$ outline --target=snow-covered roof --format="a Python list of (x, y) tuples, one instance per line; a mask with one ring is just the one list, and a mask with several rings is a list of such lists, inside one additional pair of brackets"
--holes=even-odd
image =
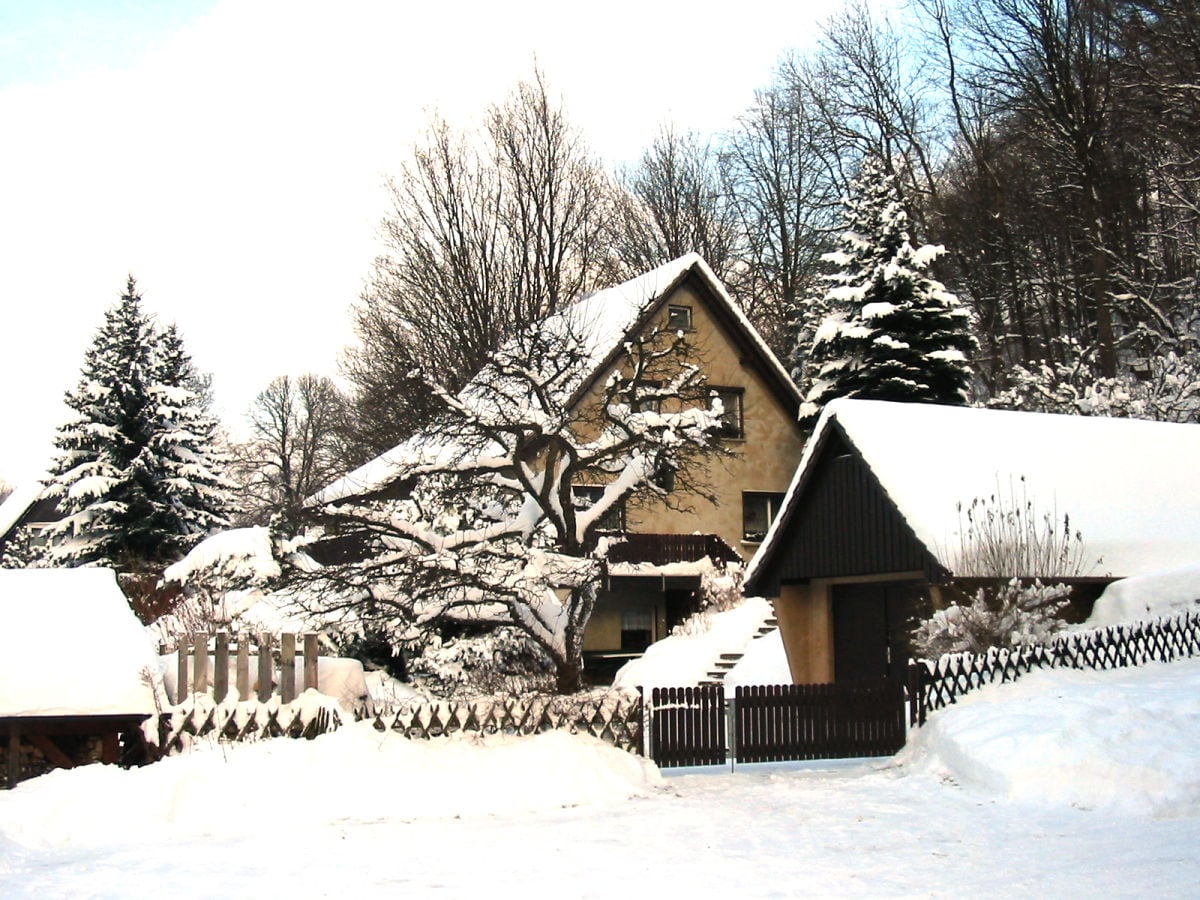
[(9, 533), (30, 508), (41, 498), (44, 489), (41, 481), (32, 481), (15, 488), (12, 492), (0, 505), (0, 543), (8, 537)]
[(153, 677), (157, 664), (156, 657), (139, 621), (133, 614), (112, 570), (100, 568), (68, 569), (0, 569), (0, 712), (2, 716), (139, 714), (155, 712)]
[[(784, 385), (795, 391), (789, 375), (699, 254), (690, 253), (635, 278), (582, 299), (544, 322), (541, 328), (552, 333), (559, 330), (580, 337), (587, 361), (567, 390), (573, 402), (610, 365), (628, 337), (640, 326), (652, 308), (690, 273), (695, 272), (705, 281), (723, 310), (759, 351), (764, 362)], [(434, 434), (418, 434), (367, 463), (308, 498), (307, 505), (318, 506), (381, 490), (406, 471), (416, 466), (437, 464), (460, 448)], [(473, 393), (485, 393), (492, 403), (498, 391), (493, 383), (486, 392), (478, 392), (476, 385), (490, 375), (486, 368), (461, 391), (458, 398), (470, 405)]]
[(1070, 528), (1081, 532), (1086, 560), (1099, 562), (1082, 576), (1129, 576), (1200, 561), (1200, 425), (838, 398), (826, 407), (800, 464), (782, 508), (746, 573), (751, 580), (775, 552), (794, 505), (800, 502), (807, 476), (833, 433), (838, 430), (855, 449), (919, 541), (950, 571), (964, 519), (958, 510), (975, 500), (997, 496), (1033, 502), (1035, 516), (1070, 517)]

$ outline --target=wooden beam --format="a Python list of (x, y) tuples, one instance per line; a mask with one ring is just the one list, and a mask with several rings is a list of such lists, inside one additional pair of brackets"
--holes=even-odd
[(46, 736), (39, 734), (29, 734), (27, 739), (31, 744), (39, 749), (51, 763), (60, 768), (73, 768), (75, 763), (65, 754)]

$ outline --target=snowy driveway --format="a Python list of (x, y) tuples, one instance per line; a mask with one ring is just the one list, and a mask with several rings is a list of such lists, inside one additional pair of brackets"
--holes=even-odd
[(458, 738), (416, 742), (358, 725), (310, 742), (281, 740), (238, 746), (207, 746), (134, 772), (98, 766), (43, 776), (0, 794), (0, 897), (224, 897), (266, 892), (301, 897), (363, 893), (417, 896), (736, 898), (780, 896), (1196, 896), (1200, 870), (1200, 660), (1103, 673), (1045, 672), (981, 691), (933, 717), (897, 759), (663, 776), (652, 765), (594, 740), (553, 732), (529, 738)]
[[(301, 829), (290, 828), (283, 797), (263, 794), (260, 832), (253, 837), (195, 839), (96, 849), (31, 850), (0, 844), (0, 883), (6, 896), (232, 896), (267, 891), (305, 896), (340, 896), (359, 891), (415, 894), (584, 897), (641, 896), (746, 897), (840, 895), (1087, 895), (1191, 895), (1200, 881), (1200, 819), (1113, 818), (1089, 811), (1021, 806), (923, 774), (908, 774), (872, 763), (801, 771), (670, 777), (648, 797), (511, 817), (372, 821), (352, 820)], [(336, 790), (336, 779), (313, 790)]]

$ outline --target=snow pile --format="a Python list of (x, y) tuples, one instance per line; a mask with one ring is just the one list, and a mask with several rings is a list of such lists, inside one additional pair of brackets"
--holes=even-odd
[(900, 759), (913, 768), (931, 770), (1023, 803), (1062, 806), (1113, 813), (1168, 817), (1200, 813), (1200, 659), (1107, 671), (1037, 670), (1012, 683), (990, 686), (968, 694), (955, 705), (932, 714), (926, 725), (913, 734)]
[(696, 624), (651, 645), (642, 657), (628, 662), (616, 673), (613, 687), (691, 686), (705, 680), (722, 653), (743, 653), (765, 620), (772, 615), (771, 604), (763, 598), (751, 597), (734, 609), (714, 614), (701, 614), (688, 621)]
[(68, 569), (0, 569), (0, 716), (31, 715), (86, 715), (151, 713), (155, 711), (154, 676), (158, 669), (152, 647), (111, 570), (99, 568)]
[[(245, 744), (195, 744), (191, 752), (133, 771), (102, 765), (54, 772), (0, 795), (0, 836), (33, 847), (171, 841), (187, 834), (259, 837), (274, 809), (292, 830), (347, 821), (405, 821), (529, 813), (585, 804), (609, 804), (647, 793), (661, 781), (654, 765), (593, 738), (554, 731), (532, 737), (458, 736), (428, 741), (413, 740), (360, 723), (310, 741), (281, 739)], [(296, 788), (281, 795), (280, 787)]]
[(1200, 605), (1200, 563), (1119, 580), (1110, 584), (1096, 601), (1092, 614), (1087, 621), (1087, 627), (1103, 627), (1181, 613)]

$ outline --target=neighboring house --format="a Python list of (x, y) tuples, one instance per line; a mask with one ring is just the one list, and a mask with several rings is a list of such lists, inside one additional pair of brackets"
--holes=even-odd
[[(602, 529), (609, 546), (610, 573), (585, 634), (585, 658), (591, 675), (637, 655), (694, 610), (695, 594), (707, 559), (716, 564), (750, 557), (767, 531), (802, 452), (803, 435), (796, 420), (801, 397), (793, 382), (708, 266), (694, 253), (580, 301), (581, 318), (595, 323), (591, 356), (596, 364), (576, 392), (572, 409), (601, 402), (605, 381), (619, 361), (624, 343), (657, 327), (685, 332), (709, 387), (721, 397), (725, 418), (722, 442), (729, 455), (709, 460), (702, 475), (706, 491), (715, 499), (675, 494), (674, 503), (640, 502), (611, 512)], [(311, 497), (309, 503), (334, 504), (346, 498), (387, 494), (393, 461), (405, 454), (404, 444)], [(584, 505), (603, 490), (598, 485), (577, 485), (576, 497)]]
[(44, 496), (44, 486), (39, 480), (17, 487), (0, 505), (0, 555), (4, 552), (6, 546), (23, 526), (30, 532), (31, 540), (35, 545), (44, 543), (43, 531), (62, 517), (57, 507), (57, 498)]
[(1062, 571), (1013, 572), (1008, 574), (1073, 582), (1093, 600), (1103, 583), (1200, 561), (1200, 425), (845, 399), (830, 403), (816, 428), (772, 530), (747, 570), (745, 593), (773, 597), (794, 683), (839, 682), (899, 674), (907, 658), (912, 615), (957, 580), (969, 590), (981, 574), (964, 561), (960, 541), (973, 501), (976, 522), (988, 511), (1023, 509), (1024, 521), (1040, 526), (1049, 514), (1061, 533), (1065, 516), (1072, 534), (1079, 533), (1084, 565), (1073, 579), (1060, 578)]

